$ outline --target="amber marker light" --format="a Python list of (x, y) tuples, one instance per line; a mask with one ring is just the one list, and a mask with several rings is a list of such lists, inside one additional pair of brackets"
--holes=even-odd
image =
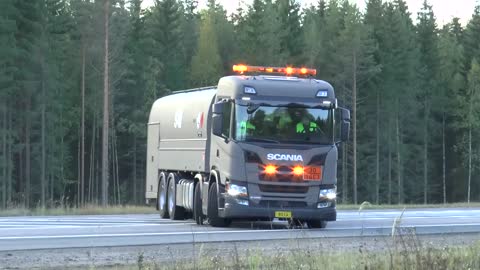
[(278, 171), (277, 170), (276, 166), (272, 165), (267, 165), (264, 170), (265, 173), (268, 174), (274, 174)]
[(292, 67), (287, 67), (285, 70), (286, 74), (288, 75), (292, 75), (294, 70), (293, 69)]
[(249, 68), (245, 65), (234, 65), (233, 67), (233, 71), (236, 72), (243, 73), (247, 71), (248, 69)]
[(293, 171), (293, 174), (297, 176), (299, 176), (303, 175), (304, 171), (304, 168), (301, 166), (295, 166), (292, 171)]

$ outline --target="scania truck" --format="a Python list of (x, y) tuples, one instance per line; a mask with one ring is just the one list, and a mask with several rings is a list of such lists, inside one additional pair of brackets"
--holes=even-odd
[(336, 221), (336, 195), (338, 148), (340, 143), (348, 140), (350, 124), (350, 114), (347, 109), (339, 107), (332, 85), (325, 81), (315, 79), (316, 69), (287, 67), (283, 68), (236, 65), (232, 69), (240, 74), (222, 77), (216, 86), (179, 91), (156, 100), (152, 106), (148, 124), (146, 182), (146, 204), (155, 204), (162, 218), (177, 220), (192, 218), (200, 225), (207, 221), (212, 227), (228, 227), (233, 220), (269, 220), (278, 219), (305, 223), (313, 228), (324, 228), (328, 221)]

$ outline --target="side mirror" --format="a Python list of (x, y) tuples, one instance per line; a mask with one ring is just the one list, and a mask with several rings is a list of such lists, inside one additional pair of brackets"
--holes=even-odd
[(222, 136), (223, 123), (223, 119), (222, 114), (214, 114), (212, 117), (212, 133), (217, 136)]
[(214, 103), (212, 106), (212, 110), (213, 114), (223, 114), (224, 109), (225, 105), (225, 102), (217, 102), (219, 103)]
[(339, 112), (340, 110), (341, 118), (341, 132), (340, 130), (341, 136), (341, 141), (344, 142), (348, 141), (349, 137), (350, 123), (350, 111), (344, 108), (338, 108)]

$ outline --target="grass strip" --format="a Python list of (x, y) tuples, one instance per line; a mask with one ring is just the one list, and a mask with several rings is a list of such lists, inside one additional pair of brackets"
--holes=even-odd
[(398, 241), (396, 245), (389, 247), (382, 251), (361, 248), (357, 251), (329, 251), (333, 249), (311, 250), (297, 249), (266, 254), (259, 250), (250, 250), (243, 254), (236, 253), (227, 255), (217, 255), (199, 254), (199, 258), (193, 261), (178, 261), (171, 263), (159, 263), (148, 261), (140, 253), (136, 265), (106, 267), (97, 269), (107, 269), (128, 270), (132, 269), (145, 270), (182, 270), (231, 269), (247, 269), (251, 270), (270, 269), (293, 270), (304, 269), (308, 270), (325, 269), (333, 270), (356, 269), (427, 270), (436, 269), (440, 270), (473, 269), (480, 269), (480, 243), (470, 246), (434, 248), (430, 247), (424, 247), (417, 241), (403, 239)]
[[(10, 207), (6, 209), (0, 209), (0, 216), (48, 216), (71, 215), (105, 215), (128, 214), (158, 214), (154, 206), (139, 206), (131, 205), (102, 207), (95, 205), (88, 205), (86, 206), (77, 208), (75, 207), (65, 207), (43, 208), (39, 207), (35, 208), (15, 207)], [(337, 210), (375, 210), (390, 209), (397, 210), (410, 209), (433, 208), (480, 208), (480, 203), (469, 203), (431, 204), (420, 204), (384, 205), (375, 205), (365, 202), (360, 205), (348, 204), (341, 204), (337, 205)]]

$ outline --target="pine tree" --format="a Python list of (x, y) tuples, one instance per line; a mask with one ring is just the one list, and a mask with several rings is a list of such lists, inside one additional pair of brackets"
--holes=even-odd
[(262, 42), (264, 31), (264, 27), (262, 27), (265, 22), (265, 5), (264, 1), (260, 0), (254, 0), (251, 6), (249, 6), (247, 15), (245, 17), (245, 22), (239, 22), (238, 26), (237, 35), (239, 35), (240, 45), (239, 49), (244, 56), (241, 60), (257, 65), (269, 65), (262, 59), (263, 54), (256, 53), (263, 50), (263, 46)]
[(462, 41), (464, 30), (460, 22), (460, 18), (456, 17), (454, 17), (449, 25), (450, 30), (455, 36), (455, 37), (459, 42)]
[[(79, 0), (75, 0), (71, 2), (72, 17), (72, 29), (70, 34), (75, 43), (71, 51), (72, 57), (75, 61), (70, 61), (74, 72), (72, 81), (76, 83), (68, 99), (73, 102), (74, 107), (79, 103), (79, 115), (70, 115), (80, 119), (79, 128), (79, 147), (77, 155), (79, 156), (77, 193), (78, 203), (81, 204), (87, 200), (91, 202), (98, 199), (98, 194), (93, 194), (94, 187), (97, 187), (96, 161), (100, 159), (97, 155), (94, 146), (97, 142), (96, 132), (98, 128), (99, 118), (100, 114), (99, 110), (101, 97), (100, 92), (102, 82), (100, 78), (97, 74), (98, 70), (101, 70), (102, 46), (100, 34), (93, 29), (102, 29), (101, 22), (102, 10), (100, 1), (93, 3), (89, 1)], [(62, 167), (70, 165), (62, 162), (60, 173), (63, 180), (65, 171)], [(90, 146), (87, 147), (88, 135), (94, 133), (90, 138)], [(66, 145), (74, 143), (76, 144), (76, 140), (67, 140)], [(61, 156), (76, 154), (62, 152)], [(85, 187), (88, 194), (85, 197)], [(65, 95), (65, 90), (60, 92)], [(87, 131), (88, 126), (92, 131)], [(85, 164), (88, 159), (90, 164)], [(66, 139), (61, 137), (62, 142)], [(59, 110), (65, 110), (64, 107)], [(90, 125), (87, 124), (90, 119)], [(90, 153), (87, 155), (88, 149)], [(78, 101), (73, 99), (78, 98)]]
[(326, 0), (319, 0), (318, 3), (317, 10), (318, 8), (318, 14), (322, 19), (325, 18), (326, 9), (327, 3), (326, 5)]
[(255, 63), (250, 61), (245, 62), (247, 55), (246, 49), (250, 47), (248, 44), (244, 43), (248, 36), (246, 29), (247, 25), (246, 24), (246, 11), (244, 7), (244, 2), (239, 2), (235, 13), (231, 14), (231, 21), (233, 25), (234, 39), (232, 47), (234, 51), (232, 58), (233, 63)]
[(263, 20), (260, 25), (257, 26), (257, 29), (261, 35), (259, 43), (255, 44), (256, 52), (255, 54), (257, 58), (260, 65), (267, 65), (280, 66), (285, 65), (281, 52), (280, 39), (279, 32), (280, 34), (280, 26), (276, 4), (270, 0), (266, 0), (263, 15)]
[[(80, 177), (79, 182), (80, 196), (80, 202), (83, 206), (84, 201), (84, 197), (85, 169), (85, 110), (86, 72), (87, 36), (85, 27), (81, 33), (81, 66), (81, 124), (80, 122), (81, 129), (80, 156)], [(81, 20), (87, 14), (82, 14)], [(83, 26), (88, 22), (82, 21)], [(84, 4), (80, 2), (81, 5)]]
[(192, 60), (191, 75), (192, 83), (199, 86), (211, 85), (216, 83), (222, 74), (223, 72), (222, 62), (220, 56), (217, 44), (217, 36), (214, 30), (214, 25), (211, 17), (204, 14), (200, 28), (198, 45), (196, 53)]
[(32, 191), (37, 189), (32, 187), (32, 168), (38, 164), (32, 164), (33, 158), (32, 137), (35, 112), (38, 108), (35, 105), (35, 99), (39, 92), (41, 79), (39, 78), (40, 66), (38, 48), (40, 40), (41, 32), (40, 22), (41, 18), (41, 6), (43, 1), (16, 1), (15, 6), (18, 11), (16, 19), (17, 25), (17, 30), (16, 37), (18, 52), (16, 59), (17, 71), (14, 77), (19, 89), (16, 94), (23, 97), (19, 102), (23, 108), (23, 114), (18, 111), (18, 116), (23, 118), (23, 122), (18, 124), (22, 126), (23, 132), (21, 132), (24, 146), (22, 150), (24, 165), (22, 174), (24, 179), (20, 181), (25, 184), (23, 189), (24, 193), (24, 202), (26, 206), (30, 206), (33, 193)]
[[(453, 161), (457, 159), (453, 151), (448, 151), (451, 146), (447, 144), (447, 132), (452, 133), (450, 126), (446, 123), (448, 118), (450, 121), (455, 120), (454, 115), (454, 111), (449, 108), (456, 108), (456, 94), (463, 95), (462, 92), (465, 86), (465, 82), (463, 66), (464, 61), (463, 56), (464, 52), (457, 34), (458, 28), (461, 32), (461, 28), (454, 27), (459, 22), (454, 20), (452, 24), (446, 25), (440, 33), (438, 50), (439, 54), (439, 81), (440, 99), (436, 99), (436, 103), (432, 106), (440, 109), (442, 124), (442, 196), (443, 203), (447, 203), (447, 163), (453, 168), (456, 165)], [(453, 144), (453, 140), (451, 140), (450, 144)], [(447, 151), (449, 158), (447, 161)], [(457, 178), (452, 176), (451, 179)]]
[[(419, 163), (417, 154), (418, 142), (415, 141), (418, 137), (411, 127), (420, 126), (416, 122), (416, 115), (414, 115), (416, 105), (415, 100), (417, 89), (417, 71), (419, 54), (415, 43), (415, 34), (413, 25), (408, 12), (404, 8), (403, 1), (394, 1), (394, 4), (387, 4), (385, 11), (385, 36), (381, 51), (382, 67), (384, 71), (382, 75), (384, 81), (381, 85), (385, 92), (385, 100), (390, 106), (387, 117), (392, 124), (391, 129), (393, 141), (394, 170), (396, 181), (396, 188), (397, 202), (402, 204), (405, 200), (405, 195), (410, 191), (406, 189), (408, 184), (414, 183), (418, 173), (411, 170), (405, 170), (405, 168), (416, 168), (412, 165)], [(404, 179), (409, 179), (408, 183), (404, 183)]]
[(62, 102), (67, 96), (67, 92), (72, 87), (70, 74), (67, 72), (61, 72), (63, 68), (68, 66), (71, 59), (72, 44), (70, 41), (70, 32), (73, 26), (71, 14), (67, 7), (67, 2), (64, 0), (46, 0), (42, 10), (42, 43), (40, 55), (41, 79), (41, 150), (41, 202), (44, 207), (48, 198), (52, 204), (56, 184), (60, 186), (63, 184), (55, 181), (59, 173), (55, 168), (60, 161), (59, 148), (55, 143), (64, 131), (56, 128), (62, 124), (58, 113), (61, 109)]
[(296, 0), (277, 0), (276, 5), (277, 5), (280, 30), (279, 32), (280, 52), (284, 62), (283, 65), (287, 64), (294, 65), (303, 64), (303, 59), (301, 59), (304, 45), (302, 35), (301, 22), (300, 5)]
[(6, 208), (7, 204), (10, 200), (11, 194), (11, 180), (9, 176), (12, 168), (9, 166), (12, 157), (8, 151), (7, 145), (13, 143), (8, 140), (11, 130), (9, 129), (8, 116), (14, 108), (9, 104), (13, 101), (10, 96), (15, 93), (15, 83), (14, 79), (15, 69), (15, 59), (17, 51), (15, 44), (15, 34), (17, 30), (15, 19), (17, 10), (15, 8), (13, 0), (9, 0), (0, 2), (0, 90), (0, 112), (0, 133), (2, 140), (0, 149), (2, 153), (0, 163), (1, 173), (2, 207)]
[(196, 48), (197, 44), (198, 36), (199, 20), (199, 16), (195, 11), (199, 2), (195, 0), (184, 0), (184, 18), (182, 28), (183, 35), (184, 53), (184, 59), (185, 71), (186, 71), (183, 75), (183, 82), (186, 86), (190, 87), (189, 80), (186, 80), (187, 75), (189, 72), (190, 64)]
[(463, 34), (463, 42), (465, 50), (465, 62), (466, 60), (465, 66), (466, 70), (470, 70), (471, 60), (474, 58), (480, 59), (480, 3), (475, 8), (474, 13), (471, 20), (469, 21)]
[(222, 64), (222, 71), (221, 75), (227, 74), (231, 72), (232, 62), (232, 57), (235, 53), (234, 34), (234, 26), (232, 22), (228, 20), (227, 13), (223, 6), (219, 4), (217, 4), (216, 0), (209, 0), (208, 3), (207, 15), (211, 19), (213, 30), (216, 34), (217, 38), (217, 44), (218, 50)]
[(144, 63), (148, 62), (149, 57), (145, 52), (146, 46), (144, 20), (141, 15), (141, 0), (132, 0), (129, 12), (129, 29), (123, 51), (125, 55), (125, 72), (119, 83), (115, 109), (116, 113), (116, 128), (119, 138), (129, 137), (124, 141), (128, 142), (127, 145), (131, 145), (131, 149), (122, 155), (127, 161), (123, 164), (128, 164), (131, 189), (131, 194), (130, 201), (134, 203), (139, 203), (139, 184), (141, 177), (139, 166), (143, 160), (141, 153), (140, 141), (146, 140), (143, 122), (144, 124), (147, 120), (148, 111), (143, 110), (152, 103), (145, 104), (145, 91), (138, 92), (139, 89), (145, 90), (147, 84), (144, 79), (148, 71)]
[(162, 81), (169, 90), (177, 90), (184, 87), (184, 79), (186, 66), (185, 49), (182, 41), (184, 40), (182, 28), (185, 20), (184, 15), (183, 5), (176, 0), (156, 0), (150, 18), (149, 31), (151, 36), (155, 42), (155, 47), (150, 51), (164, 66), (161, 78)]
[(473, 157), (478, 155), (478, 150), (476, 151), (472, 149), (473, 133), (479, 134), (476, 132), (480, 127), (480, 106), (478, 105), (480, 102), (480, 65), (475, 58), (472, 61), (470, 70), (467, 77), (468, 86), (467, 87), (467, 101), (466, 99), (468, 110), (466, 117), (466, 126), (468, 129), (468, 171), (467, 194), (467, 201), (469, 204), (471, 200), (472, 186), (472, 175), (474, 167), (476, 167), (476, 164), (473, 164), (475, 158)]
[[(381, 69), (382, 63), (380, 48), (384, 43), (383, 37), (384, 31), (383, 13), (384, 15), (383, 5), (381, 0), (371, 0), (367, 2), (367, 7), (364, 22), (371, 29), (372, 33), (373, 41), (376, 45), (373, 52), (374, 62), (379, 65), (379, 72), (375, 75), (366, 83), (365, 87), (375, 93), (375, 135), (375, 203), (380, 204), (381, 176), (380, 166), (381, 158), (381, 150), (380, 148), (382, 140), (384, 145), (390, 143), (382, 137), (382, 133), (379, 131), (382, 129), (381, 125), (384, 119), (381, 118), (381, 101), (383, 96), (381, 87), (383, 70)], [(392, 183), (388, 182), (389, 186)]]
[[(359, 95), (359, 90), (369, 78), (379, 72), (379, 67), (375, 64), (374, 57), (375, 45), (371, 35), (371, 30), (363, 23), (361, 15), (356, 6), (344, 6), (346, 13), (344, 21), (345, 27), (340, 33), (339, 42), (344, 45), (340, 47), (341, 59), (344, 70), (343, 74), (349, 89), (351, 89), (352, 103), (352, 149), (353, 153), (352, 157), (353, 183), (353, 203), (357, 205), (358, 201), (357, 169), (358, 153), (357, 130), (358, 122), (357, 109), (359, 96), (368, 96), (367, 92)], [(368, 126), (368, 122), (371, 117), (364, 117), (361, 126), (365, 127)]]
[[(337, 93), (339, 96), (343, 96), (342, 88), (344, 84), (344, 78), (342, 77), (343, 67), (338, 59), (335, 52), (340, 48), (341, 43), (339, 39), (340, 32), (344, 29), (344, 20), (345, 14), (339, 5), (337, 0), (332, 0), (328, 2), (325, 14), (324, 24), (321, 31), (321, 36), (324, 38), (321, 44), (322, 50), (316, 64), (321, 73), (322, 78), (329, 81), (337, 86)], [(342, 100), (348, 103), (351, 102), (343, 98)]]
[(322, 17), (318, 14), (321, 13), (313, 6), (306, 10), (305, 11), (305, 15), (303, 20), (304, 42), (305, 45), (303, 58), (306, 59), (305, 65), (310, 66), (314, 66), (316, 61), (319, 57), (320, 53), (322, 49), (321, 47), (323, 42), (323, 36), (321, 35), (321, 31), (323, 23)]
[(104, 0), (104, 33), (104, 50), (103, 87), (103, 119), (102, 142), (102, 187), (101, 198), (102, 206), (106, 207), (108, 204), (108, 185), (110, 177), (109, 176), (109, 137), (110, 103), (109, 99), (110, 97), (110, 86), (109, 75), (110, 71), (109, 62), (109, 32), (110, 10), (110, 0)]
[(420, 92), (420, 102), (423, 106), (423, 178), (424, 182), (423, 193), (423, 202), (425, 205), (428, 201), (429, 182), (428, 184), (429, 174), (429, 143), (431, 140), (429, 132), (433, 126), (431, 120), (433, 97), (439, 95), (434, 95), (434, 91), (438, 88), (438, 83), (437, 69), (438, 65), (437, 36), (437, 27), (431, 4), (430, 6), (426, 0), (424, 0), (422, 9), (418, 14), (417, 36), (420, 52)]

